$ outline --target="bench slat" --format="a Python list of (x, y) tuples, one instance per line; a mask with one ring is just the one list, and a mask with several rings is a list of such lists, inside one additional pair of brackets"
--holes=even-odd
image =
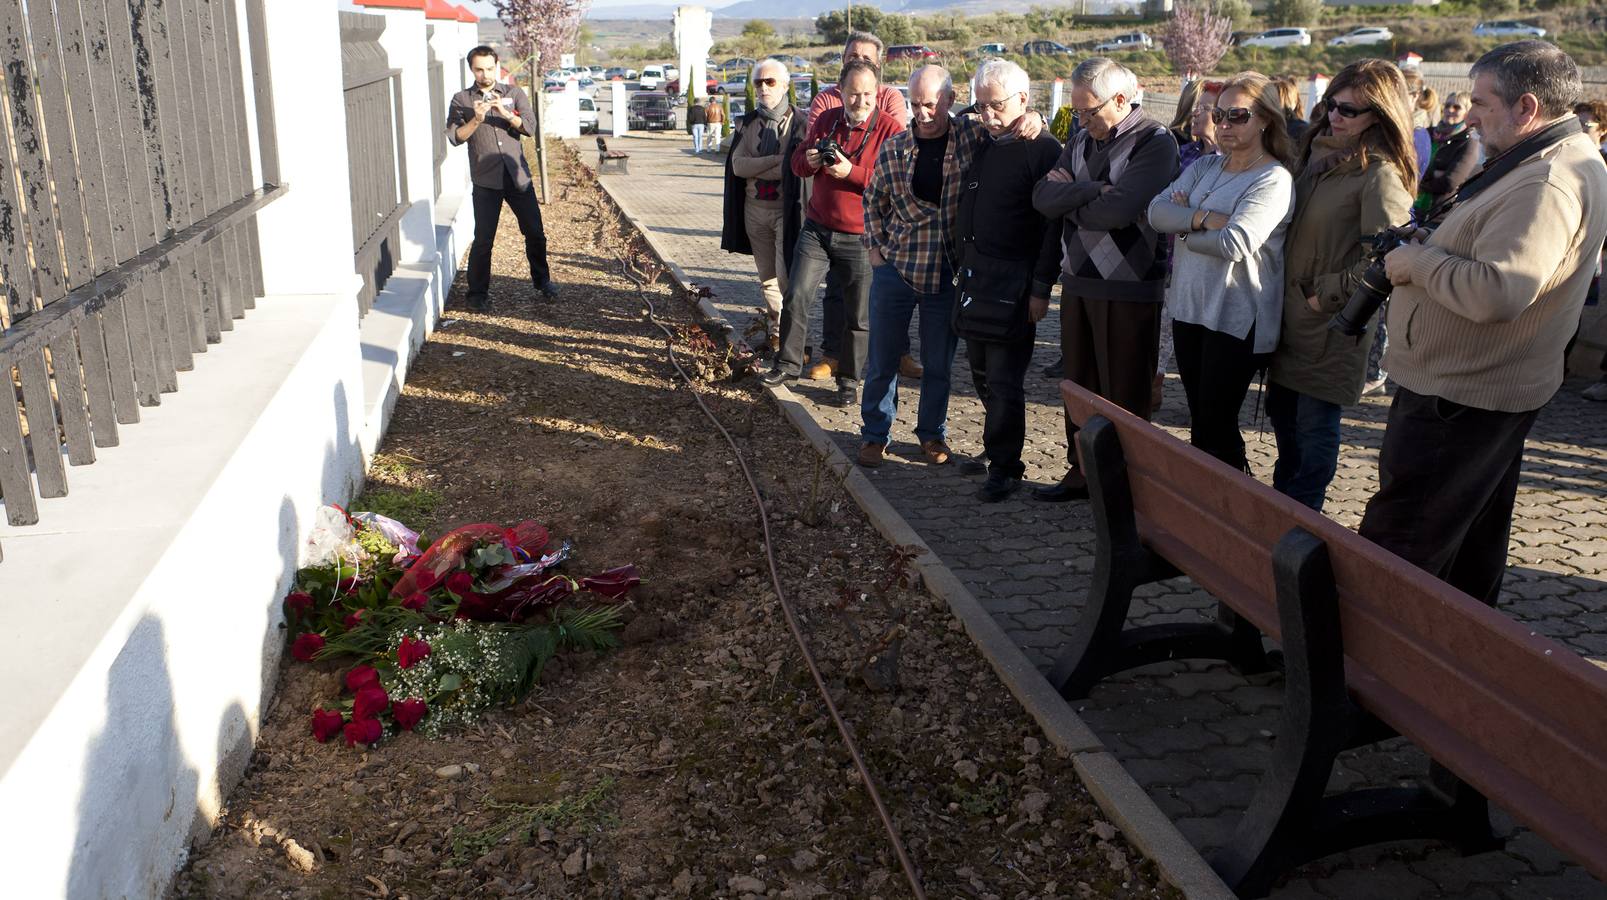
[(1322, 516), (1067, 381), (1061, 390), (1073, 420), (1082, 423), (1097, 415), (1112, 421), (1118, 431), (1142, 541), (1270, 636), (1277, 637), (1276, 596), (1270, 573), (1271, 550), (1292, 527), (1304, 528), (1325, 543), (1337, 584), (1349, 690), (1363, 706), (1600, 877), (1607, 878), (1607, 724), (1607, 674), (1555, 640), (1536, 633)]

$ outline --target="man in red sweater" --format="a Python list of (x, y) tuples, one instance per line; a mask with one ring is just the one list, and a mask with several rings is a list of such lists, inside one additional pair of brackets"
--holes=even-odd
[[(838, 343), (840, 356), (836, 376), (836, 404), (846, 407), (857, 402), (859, 382), (868, 344), (868, 311), (871, 268), (863, 241), (864, 223), (863, 196), (882, 143), (905, 126), (877, 109), (878, 70), (864, 60), (852, 60), (844, 66), (839, 82), (845, 106), (825, 111), (816, 119), (791, 160), (792, 171), (801, 178), (813, 178), (813, 188), (794, 254), (788, 289), (783, 302), (779, 353), (774, 367), (762, 380), (773, 387), (795, 379), (801, 374), (810, 313), (821, 278), (830, 272), (843, 290), (844, 312)], [(835, 143), (823, 149), (823, 138)]]

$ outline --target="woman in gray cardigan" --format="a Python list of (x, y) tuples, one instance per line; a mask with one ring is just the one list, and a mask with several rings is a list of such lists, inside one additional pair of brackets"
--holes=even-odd
[(1262, 74), (1247, 71), (1227, 81), (1211, 114), (1221, 155), (1201, 158), (1150, 203), (1149, 223), (1159, 232), (1178, 234), (1166, 302), (1172, 313), (1175, 355), (1188, 400), (1192, 444), (1237, 469), (1248, 470), (1238, 416), (1251, 381), (1279, 340), (1284, 274), (1283, 239), (1293, 208), (1292, 178), (1287, 166), (1291, 153), (1277, 88)]

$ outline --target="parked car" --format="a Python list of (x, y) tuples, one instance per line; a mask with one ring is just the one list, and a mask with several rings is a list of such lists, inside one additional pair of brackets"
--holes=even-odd
[(813, 100), (812, 80), (810, 75), (794, 75), (791, 79), (791, 84), (794, 95), (798, 103), (806, 105)]
[(725, 61), (721, 64), (721, 68), (731, 70), (739, 69), (745, 71), (751, 70), (751, 67), (755, 64), (756, 60), (745, 57), (733, 57)]
[(678, 77), (680, 74), (678, 67), (672, 64), (665, 64), (663, 67), (664, 79), (672, 79)]
[(940, 53), (924, 45), (916, 44), (914, 45), (899, 45), (889, 46), (886, 51), (885, 60), (912, 60), (917, 61), (940, 58)]
[(1300, 46), (1310, 46), (1311, 38), (1308, 28), (1278, 28), (1265, 31), (1243, 41), (1240, 46), (1249, 47), (1280, 48)]
[(629, 78), (626, 68), (616, 66), (606, 69), (604, 73), (604, 80), (610, 81), (616, 78), (625, 79)]
[(599, 120), (595, 100), (590, 97), (582, 96), (579, 100), (579, 122), (581, 134), (596, 133), (599, 129)]
[(627, 114), (627, 127), (631, 130), (672, 130), (675, 126), (676, 115), (670, 99), (666, 94), (655, 92), (642, 92), (634, 95), (629, 100)]
[(966, 52), (966, 56), (970, 58), (980, 58), (1004, 56), (1010, 52), (1006, 44), (1000, 43), (986, 43)]
[[(706, 76), (704, 89), (700, 96), (707, 97), (717, 92), (720, 84), (714, 75), (710, 74)], [(665, 93), (672, 96), (681, 96), (681, 78), (677, 75), (667, 82), (664, 87)]]
[(843, 58), (841, 51), (833, 51), (816, 58), (817, 62), (822, 65), (841, 65)]
[(575, 83), (583, 95), (589, 96), (593, 95), (596, 87), (596, 83), (590, 76), (585, 76), (578, 79)]
[(603, 80), (605, 76), (606, 71), (605, 67), (598, 65), (592, 65), (587, 67), (590, 75), (594, 80)]
[(723, 94), (745, 96), (749, 78), (747, 70), (731, 75), (723, 82), (717, 85), (715, 92)]
[(1122, 52), (1138, 50), (1145, 50), (1153, 48), (1154, 43), (1152, 39), (1147, 33), (1136, 32), (1116, 36), (1096, 45), (1093, 49), (1096, 52)]
[(812, 68), (812, 64), (809, 60), (797, 55), (781, 54), (773, 54), (766, 58), (778, 60), (788, 67), (790, 72), (809, 72)]
[(1345, 34), (1330, 39), (1326, 44), (1331, 47), (1368, 45), (1392, 41), (1395, 37), (1392, 31), (1386, 27), (1359, 27)]
[(1499, 20), (1478, 23), (1474, 28), (1472, 33), (1476, 37), (1544, 37), (1547, 33), (1545, 29), (1518, 20)]
[(1027, 42), (1022, 46), (1022, 53), (1029, 56), (1034, 55), (1073, 55), (1073, 50), (1057, 42), (1050, 40), (1036, 40)]
[(639, 79), (641, 90), (655, 90), (662, 87), (666, 79), (664, 67), (650, 64), (642, 69)]
[(734, 123), (747, 113), (746, 98), (742, 95), (728, 95), (729, 116), (730, 122)]
[(569, 83), (566, 79), (547, 77), (543, 83), (543, 91), (548, 92), (563, 91), (568, 89)]

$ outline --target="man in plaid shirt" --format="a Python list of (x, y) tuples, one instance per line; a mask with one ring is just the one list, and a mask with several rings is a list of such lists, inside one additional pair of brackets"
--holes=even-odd
[[(972, 117), (950, 118), (954, 95), (950, 74), (939, 65), (918, 68), (909, 81), (909, 100), (913, 113), (911, 129), (892, 136), (881, 147), (864, 199), (864, 240), (873, 269), (870, 292), (869, 347), (861, 405), (862, 442), (857, 461), (868, 468), (881, 464), (897, 409), (899, 359), (908, 351), (911, 317), (920, 308), (921, 393), (914, 433), (929, 464), (946, 465), (952, 453), (946, 444), (946, 419), (952, 368), (957, 342), (950, 325), (953, 296), (952, 277), (957, 256), (954, 223), (963, 186), (962, 178), (987, 130)], [(1030, 140), (1042, 129), (1041, 116), (1023, 116), (1019, 133)]]

